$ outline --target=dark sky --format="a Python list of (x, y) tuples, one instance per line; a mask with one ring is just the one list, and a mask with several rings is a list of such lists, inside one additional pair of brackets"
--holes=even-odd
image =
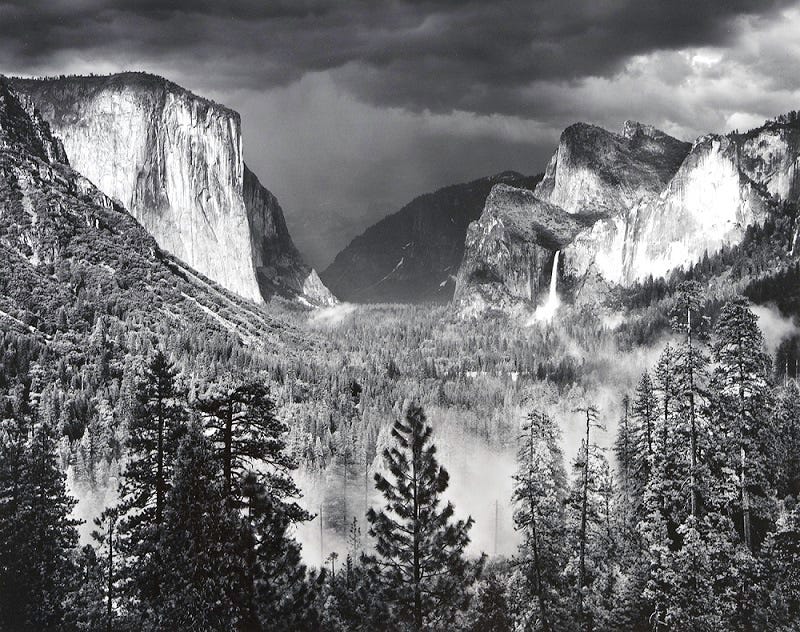
[(651, 123), (688, 141), (705, 132), (749, 128), (776, 114), (800, 107), (800, 7), (797, 2), (761, 0), (510, 0), (474, 2), (469, 0), (251, 0), (239, 2), (127, 0), (0, 0), (0, 72), (7, 74), (107, 73), (131, 69), (158, 73), (194, 91), (237, 109), (242, 115), (247, 163), (282, 202), (293, 237), (311, 263), (322, 268), (354, 235), (419, 194), (442, 186), (510, 169), (529, 174), (543, 170), (564, 126), (581, 119), (617, 130), (629, 118)]

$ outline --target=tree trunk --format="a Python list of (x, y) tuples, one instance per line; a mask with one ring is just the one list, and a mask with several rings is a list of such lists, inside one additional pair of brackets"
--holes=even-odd
[(531, 483), (533, 476), (532, 467), (534, 459), (533, 450), (533, 429), (531, 425), (529, 465), (528, 486), (529, 496), (528, 501), (530, 506), (531, 516), (531, 546), (534, 557), (534, 563), (536, 582), (536, 590), (541, 612), (542, 620), (542, 627), (544, 632), (550, 632), (550, 626), (547, 612), (546, 603), (543, 592), (541, 573), (541, 567), (539, 555), (538, 539), (536, 527), (535, 499), (532, 492)]
[(746, 479), (746, 466), (747, 464), (745, 442), (745, 427), (746, 419), (744, 386), (745, 372), (742, 354), (743, 340), (740, 332), (738, 338), (739, 351), (738, 356), (739, 382), (740, 418), (740, 463), (741, 471), (740, 482), (742, 502), (743, 518), (743, 534), (746, 546), (751, 551), (753, 550), (751, 528), (750, 503)]
[(230, 496), (232, 489), (232, 442), (233, 410), (234, 406), (233, 397), (229, 400), (227, 413), (225, 421), (224, 440), (224, 451), (223, 460), (224, 476), (225, 492), (226, 498)]
[(585, 458), (583, 474), (582, 497), (580, 536), (579, 571), (578, 602), (578, 615), (579, 627), (583, 626), (584, 617), (583, 604), (583, 589), (585, 585), (585, 556), (587, 513), (588, 489), (589, 450), (590, 430), (590, 414), (587, 409), (586, 418)]
[(112, 610), (113, 588), (113, 548), (114, 526), (114, 517), (109, 515), (108, 552), (108, 566), (107, 589), (107, 632), (112, 632)]
[(163, 511), (165, 491), (164, 472), (164, 441), (165, 421), (160, 399), (157, 407), (158, 425), (157, 454), (156, 489), (156, 524), (160, 526), (162, 522)]
[(692, 329), (691, 324), (691, 308), (687, 307), (687, 338), (688, 350), (689, 396), (691, 431), (690, 441), (691, 459), (690, 485), (691, 503), (691, 515), (696, 519), (698, 514), (696, 480), (697, 454), (697, 443), (694, 390), (693, 361)]
[(414, 452), (412, 457), (413, 503), (413, 516), (414, 520), (413, 539), (413, 561), (414, 601), (414, 628), (415, 632), (420, 632), (422, 628), (421, 578), (421, 562), (419, 536), (419, 526), (418, 482), (417, 466), (418, 464), (418, 450), (416, 445), (412, 444)]

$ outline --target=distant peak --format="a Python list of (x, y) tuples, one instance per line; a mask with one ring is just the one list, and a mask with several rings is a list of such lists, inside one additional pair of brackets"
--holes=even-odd
[(622, 132), (622, 136), (628, 140), (632, 140), (638, 137), (647, 137), (653, 139), (659, 139), (672, 138), (666, 133), (651, 125), (632, 120), (626, 120), (623, 126)]

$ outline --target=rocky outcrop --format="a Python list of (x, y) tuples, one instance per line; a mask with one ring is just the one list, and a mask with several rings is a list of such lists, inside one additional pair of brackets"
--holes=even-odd
[(698, 139), (678, 171), (658, 198), (650, 203), (639, 208), (623, 252), (623, 280), (628, 282), (651, 275), (655, 277), (663, 275), (670, 270), (699, 260), (705, 252), (714, 253), (724, 245), (738, 243), (748, 226), (763, 222), (769, 210), (769, 200), (764, 188), (749, 178), (742, 169), (739, 147), (735, 140), (726, 136), (711, 135)]
[(535, 189), (537, 196), (561, 207), (571, 213), (588, 213), (615, 217), (624, 209), (632, 209), (643, 202), (658, 195), (677, 170), (691, 147), (690, 143), (684, 143), (648, 126), (628, 120), (625, 124), (622, 134), (615, 134), (596, 126), (580, 123), (570, 126), (562, 133), (558, 147), (547, 167), (543, 180)]
[(794, 196), (796, 148), (794, 135), (775, 129), (752, 132), (747, 135), (705, 136), (690, 146), (651, 127), (628, 121), (620, 135), (580, 123), (566, 129), (536, 194), (569, 212), (596, 216), (595, 223), (564, 250), (565, 269), (575, 274), (598, 273), (608, 282), (627, 284), (650, 275), (661, 276), (675, 268), (689, 264), (727, 244), (737, 243), (751, 224), (763, 222), (770, 204), (770, 195)]
[(448, 302), (453, 296), (456, 274), (464, 254), (464, 246), (469, 224), (480, 216), (491, 188), (499, 183), (532, 188), (538, 181), (539, 177), (525, 177), (515, 172), (504, 172), (494, 176), (444, 188), (417, 198), (397, 212), (385, 218), (368, 229), (337, 255), (334, 261), (321, 275), (324, 282), (341, 299), (360, 302)]
[(127, 208), (155, 238), (159, 245), (215, 281), (246, 298), (257, 301), (279, 294), (297, 296), (313, 303), (329, 303), (333, 299), (310, 268), (304, 264), (288, 234), (280, 206), (247, 170), (243, 160), (240, 117), (236, 112), (195, 95), (162, 78), (140, 73), (126, 73), (104, 77), (72, 77), (38, 80), (13, 80), (13, 87), (34, 103), (63, 143), (71, 164), (105, 192)]
[(739, 151), (739, 167), (744, 174), (764, 187), (768, 194), (782, 200), (796, 200), (800, 198), (800, 123), (797, 112), (786, 115), (782, 115), (760, 127), (743, 134), (733, 134), (728, 137), (736, 144)]
[(625, 260), (630, 247), (631, 229), (640, 210), (655, 200), (679, 168), (692, 146), (649, 126), (627, 120), (620, 135), (595, 126), (581, 123), (570, 126), (563, 132), (557, 149), (549, 164), (542, 181), (536, 188), (536, 195), (572, 213), (595, 217), (596, 221), (567, 248), (563, 258), (566, 269), (583, 276), (590, 268), (611, 282), (624, 282), (626, 273)]
[(252, 261), (260, 290), (265, 297), (277, 294), (289, 297), (295, 295), (312, 304), (319, 305), (329, 305), (334, 303), (335, 299), (319, 278), (316, 271), (303, 264), (301, 256), (292, 241), (287, 228), (282, 210), (275, 196), (262, 186), (255, 174), (245, 166), (242, 193), (248, 221)]
[(586, 227), (585, 218), (576, 214), (569, 214), (562, 209), (538, 198), (531, 191), (500, 184), (492, 188), (480, 218), (470, 224), (466, 238), (464, 256), (458, 273), (454, 300), (462, 313), (477, 313), (492, 309), (515, 311), (537, 301), (551, 274), (555, 253), (574, 241), (575, 237)]
[(0, 76), (0, 146), (4, 149), (17, 149), (35, 156), (46, 162), (59, 162), (67, 165), (67, 158), (61, 141), (52, 135), (50, 127), (33, 105), (29, 99), (21, 99), (11, 90), (6, 78)]

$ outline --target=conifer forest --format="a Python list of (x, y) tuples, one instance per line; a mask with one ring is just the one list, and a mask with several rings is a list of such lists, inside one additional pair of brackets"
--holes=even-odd
[[(58, 311), (49, 345), (13, 331), (2, 334), (2, 384), (0, 621), (5, 630), (222, 630), (793, 630), (800, 610), (800, 391), (795, 380), (795, 348), (786, 342), (771, 355), (748, 300), (738, 296), (712, 307), (694, 282), (680, 282), (662, 302), (670, 320), (640, 373), (609, 395), (602, 377), (641, 357), (633, 346), (620, 350), (608, 330), (585, 313), (532, 332), (450, 320), (443, 308), (365, 307), (336, 323), (308, 324), (312, 336), (324, 331), (326, 350), (287, 362), (280, 353), (255, 353), (221, 333), (208, 338), (191, 329), (131, 330), (131, 323), (85, 305), (80, 313)], [(480, 476), (510, 454), (508, 494), (480, 525), (447, 495), (453, 477), (442, 454), (470, 448), (476, 440), (497, 454), (469, 464)], [(549, 362), (572, 338), (571, 328), (592, 358)], [(470, 548), (471, 537), (479, 530), (490, 533), (485, 551)], [(299, 481), (320, 501), (309, 507)], [(497, 531), (514, 542), (497, 551)]]

